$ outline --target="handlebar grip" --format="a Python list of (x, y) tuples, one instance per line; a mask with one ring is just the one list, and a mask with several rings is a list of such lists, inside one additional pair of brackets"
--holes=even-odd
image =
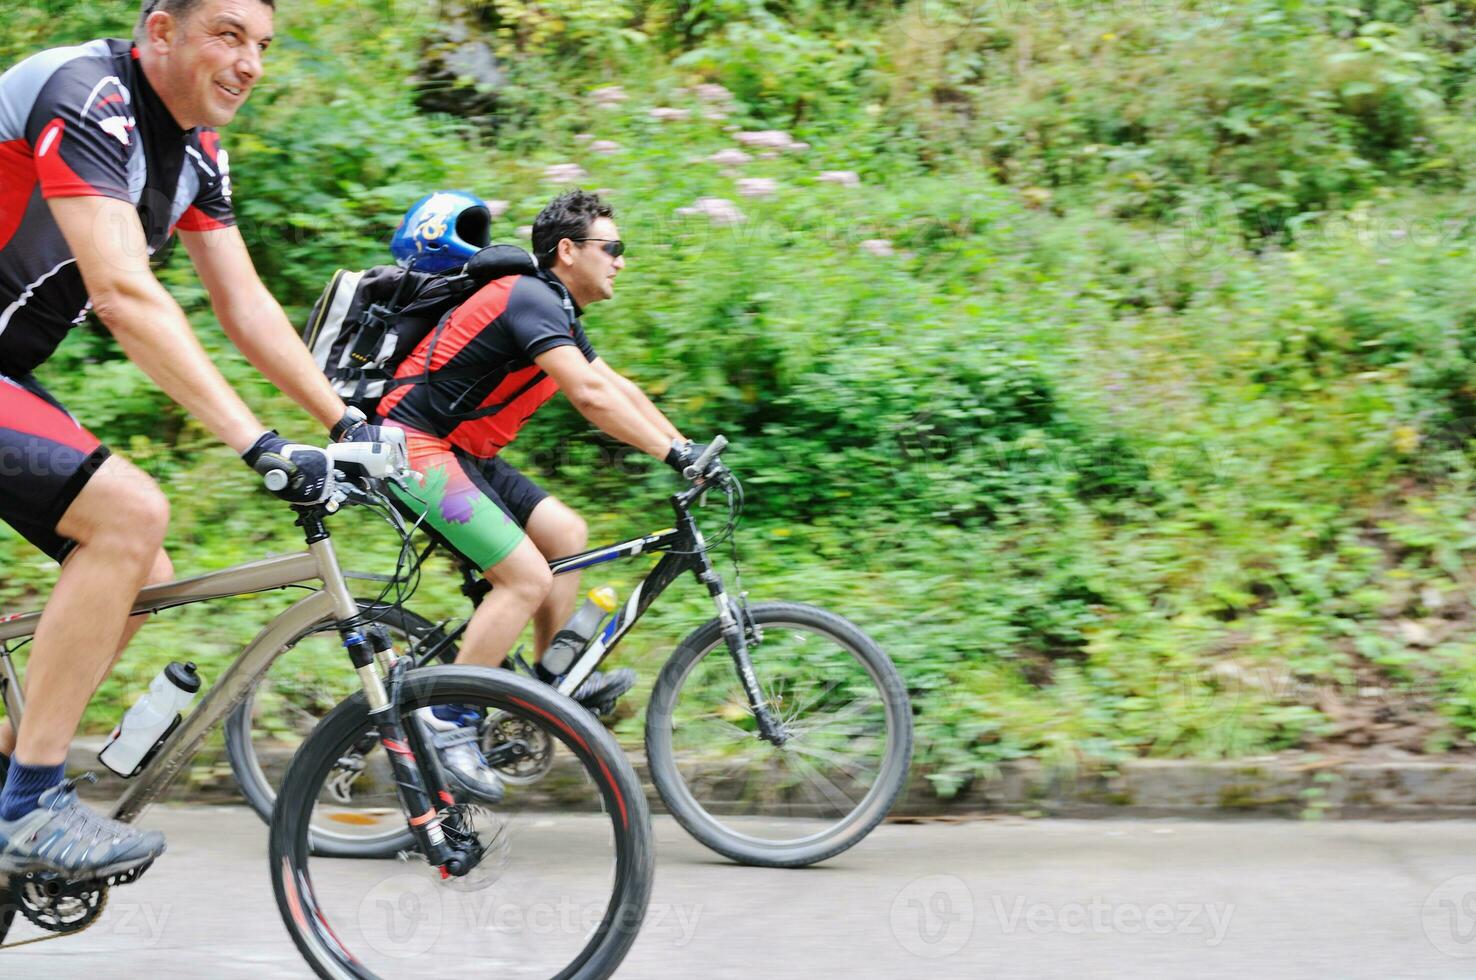
[(274, 493), (280, 492), (288, 486), (289, 480), (289, 476), (283, 469), (275, 468), (268, 471), (264, 474), (264, 483), (267, 489)]
[(683, 476), (689, 480), (693, 480), (705, 474), (709, 464), (727, 447), (728, 442), (724, 436), (718, 434), (708, 445), (702, 454), (690, 465), (684, 469)]

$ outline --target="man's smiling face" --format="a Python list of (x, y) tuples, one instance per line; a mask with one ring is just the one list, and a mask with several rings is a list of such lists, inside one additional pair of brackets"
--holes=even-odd
[(221, 127), (231, 122), (263, 74), (262, 56), (271, 40), (274, 22), (273, 9), (261, 0), (207, 0), (178, 19), (164, 13), (151, 14), (148, 25), (150, 32), (145, 45), (159, 66), (161, 83), (155, 86), (177, 122), (186, 129), (198, 126)]

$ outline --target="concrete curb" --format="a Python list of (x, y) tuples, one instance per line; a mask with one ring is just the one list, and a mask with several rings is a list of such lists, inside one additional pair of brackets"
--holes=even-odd
[[(1341, 760), (1309, 755), (1284, 755), (1225, 761), (1132, 760), (1109, 770), (1069, 773), (1028, 760), (1000, 765), (990, 778), (976, 780), (949, 799), (939, 799), (925, 773), (916, 772), (892, 812), (892, 818), (944, 818), (1006, 813), (1072, 817), (1228, 816), (1399, 819), (1447, 819), (1476, 817), (1476, 763), (1411, 760)], [(242, 803), (222, 750), (204, 749), (171, 787), (165, 799), (178, 802)], [(68, 772), (91, 770), (99, 774), (98, 784), (84, 788), (89, 799), (112, 800), (125, 785), (96, 761), (102, 739), (83, 739), (74, 744), (68, 758)], [(549, 803), (556, 806), (564, 795), (560, 781), (572, 778), (575, 798), (588, 799), (577, 770), (557, 768), (539, 784)], [(279, 780), (291, 759), (291, 749), (270, 750), (262, 761), (270, 777)], [(641, 751), (630, 752), (654, 809), (661, 809)]]

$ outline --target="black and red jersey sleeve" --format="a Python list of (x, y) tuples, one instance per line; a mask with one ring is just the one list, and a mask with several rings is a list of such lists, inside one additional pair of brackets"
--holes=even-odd
[(189, 146), (186, 166), (194, 166), (197, 172), (200, 190), (179, 220), (177, 229), (188, 232), (201, 232), (236, 225), (231, 199), (230, 155), (221, 147), (219, 133), (212, 129), (201, 129)]
[(56, 71), (39, 91), (27, 123), (27, 138), (33, 150), (38, 180), (44, 198), (102, 196), (130, 202), (129, 161), (137, 135), (129, 93), (106, 59), (79, 58)]
[(514, 285), (508, 297), (506, 308), (499, 318), (499, 322), (519, 352), (530, 362), (543, 353), (560, 346), (579, 344), (575, 331), (579, 329), (572, 316), (572, 312), (565, 307), (561, 299), (549, 285), (532, 276), (521, 276)]

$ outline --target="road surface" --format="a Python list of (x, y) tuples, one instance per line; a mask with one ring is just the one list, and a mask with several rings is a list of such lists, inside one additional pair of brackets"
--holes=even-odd
[[(648, 922), (619, 975), (632, 978), (1123, 978), (1467, 978), (1476, 976), (1476, 825), (1461, 822), (1413, 823), (978, 820), (964, 824), (886, 825), (855, 850), (815, 870), (781, 871), (739, 868), (711, 855), (665, 817), (656, 817), (659, 865)], [(105, 917), (82, 935), (0, 952), (0, 977), (105, 979), (141, 977), (258, 978), (308, 975), (278, 918), (267, 875), (265, 830), (251, 813), (241, 808), (170, 806), (152, 810), (143, 823), (167, 831), (171, 850), (139, 883), (115, 891)], [(549, 853), (550, 874), (578, 875), (579, 854)], [(38, 934), (28, 925), (17, 925), (11, 941)]]

